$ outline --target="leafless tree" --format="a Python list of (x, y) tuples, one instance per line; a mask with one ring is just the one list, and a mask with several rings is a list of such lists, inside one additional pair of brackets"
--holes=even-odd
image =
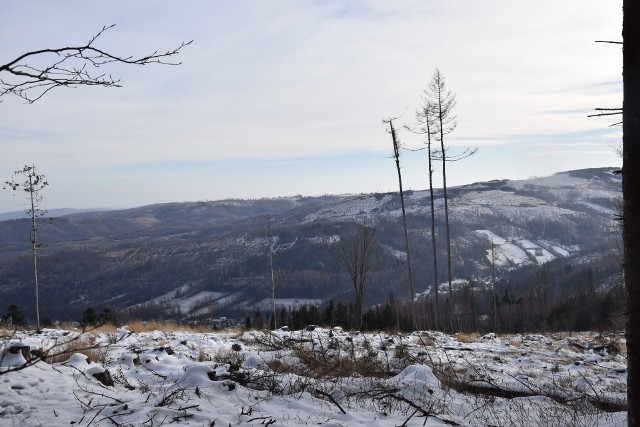
[(273, 247), (274, 243), (272, 237), (272, 226), (271, 228), (272, 220), (271, 215), (267, 215), (268, 223), (267, 232), (268, 236), (269, 252), (269, 261), (271, 278), (272, 292), (271, 299), (272, 297), (272, 317), (273, 329), (277, 329), (277, 321), (275, 299), (275, 280), (273, 264)]
[(356, 232), (349, 240), (335, 244), (335, 250), (338, 257), (347, 270), (355, 292), (354, 312), (353, 325), (356, 329), (360, 329), (362, 325), (362, 320), (364, 297), (368, 283), (367, 278), (371, 265), (371, 261), (376, 240), (376, 231), (373, 225), (365, 223), (359, 224)]
[(3, 96), (11, 94), (17, 96), (29, 103), (36, 102), (51, 90), (58, 87), (96, 86), (111, 87), (121, 87), (120, 80), (102, 71), (109, 64), (147, 65), (152, 64), (179, 65), (181, 62), (175, 62), (171, 59), (178, 55), (184, 46), (190, 45), (192, 41), (182, 43), (176, 48), (163, 52), (156, 51), (142, 56), (122, 56), (111, 53), (96, 46), (97, 40), (107, 31), (116, 25), (111, 25), (104, 27), (85, 44), (77, 46), (69, 46), (36, 50), (24, 53), (4, 64), (0, 65), (0, 100)]
[(491, 254), (492, 282), (493, 311), (494, 329), (494, 333), (498, 333), (498, 313), (497, 306), (496, 283), (496, 262), (499, 256), (498, 249), (499, 245), (495, 243), (491, 239)]
[(435, 127), (435, 138), (440, 144), (440, 149), (436, 156), (442, 161), (443, 191), (447, 252), (447, 266), (449, 301), (449, 311), (451, 316), (453, 312), (452, 273), (451, 258), (451, 245), (449, 219), (449, 209), (447, 192), (446, 169), (447, 162), (460, 160), (469, 156), (475, 153), (476, 149), (468, 149), (455, 156), (448, 154), (445, 145), (445, 136), (451, 133), (456, 127), (456, 117), (453, 111), (457, 103), (455, 94), (447, 89), (444, 77), (440, 71), (436, 68), (428, 88), (425, 92), (425, 96), (430, 107), (429, 111), (433, 114)]
[(456, 116), (452, 113), (456, 103), (456, 95), (446, 88), (444, 77), (436, 68), (429, 87), (430, 94), (433, 104), (433, 112), (435, 116), (437, 133), (435, 138), (440, 142), (441, 148), (441, 152), (443, 183), (443, 192), (445, 215), (445, 222), (447, 249), (447, 270), (448, 274), (449, 310), (451, 316), (453, 313), (452, 273), (451, 270), (451, 254), (449, 216), (447, 191), (446, 176), (446, 155), (444, 137), (455, 129), (456, 125)]
[[(39, 292), (37, 258), (37, 251), (41, 246), (37, 239), (37, 232), (38, 230), (37, 219), (43, 217), (47, 211), (39, 208), (40, 203), (43, 197), (41, 192), (49, 184), (45, 176), (37, 173), (35, 166), (24, 165), (23, 169), (15, 171), (13, 181), (5, 181), (5, 189), (8, 188), (14, 191), (19, 191), (26, 192), (29, 202), (30, 209), (26, 212), (30, 217), (31, 222), (30, 235), (29, 239), (31, 246), (33, 274), (35, 297), (36, 330), (40, 332)], [(21, 180), (15, 180), (18, 176)]]
[(412, 329), (417, 329), (416, 320), (415, 301), (415, 297), (411, 259), (411, 255), (408, 234), (406, 213), (400, 163), (400, 155), (402, 147), (393, 124), (393, 120), (392, 118), (383, 121), (384, 123), (388, 123), (390, 128), (389, 133), (391, 134), (394, 154), (399, 183), (399, 190), (404, 233), (405, 247), (407, 259), (408, 280), (409, 288), (409, 302)]
[(433, 284), (432, 291), (434, 302), (434, 311), (435, 325), (436, 329), (440, 328), (441, 317), (439, 303), (439, 282), (436, 238), (435, 215), (434, 189), (433, 182), (433, 160), (432, 137), (435, 136), (436, 128), (435, 124), (434, 107), (425, 91), (422, 97), (422, 104), (418, 109), (416, 113), (417, 129), (406, 127), (413, 132), (424, 135), (428, 161), (428, 177), (430, 200), (430, 209), (431, 219), (430, 223), (431, 229), (431, 240), (433, 268)]

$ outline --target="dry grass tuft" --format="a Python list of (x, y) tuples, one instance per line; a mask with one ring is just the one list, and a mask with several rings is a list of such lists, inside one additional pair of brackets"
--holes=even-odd
[(518, 348), (522, 347), (522, 338), (520, 337), (513, 337), (508, 340), (510, 346), (514, 348)]
[(0, 339), (8, 339), (14, 336), (15, 332), (13, 329), (1, 328), (0, 329)]
[(62, 343), (55, 346), (44, 355), (43, 360), (48, 363), (61, 363), (66, 361), (74, 354), (79, 353), (84, 355), (89, 358), (90, 361), (100, 363), (105, 365), (108, 351), (108, 347), (97, 344), (94, 336), (88, 336), (90, 337), (76, 338), (72, 339), (67, 342)]
[(146, 322), (134, 321), (127, 324), (126, 326), (128, 330), (135, 333), (142, 332), (151, 332), (155, 331), (170, 332), (182, 332), (205, 333), (213, 332), (211, 328), (203, 325), (193, 326), (186, 325), (173, 322), (168, 322), (150, 321)]
[(480, 334), (476, 332), (471, 333), (459, 332), (457, 335), (457, 340), (462, 343), (470, 343), (477, 342), (480, 336)]
[(413, 339), (413, 343), (420, 346), (427, 347), (431, 347), (435, 346), (436, 342), (432, 337), (423, 335), (414, 340)]

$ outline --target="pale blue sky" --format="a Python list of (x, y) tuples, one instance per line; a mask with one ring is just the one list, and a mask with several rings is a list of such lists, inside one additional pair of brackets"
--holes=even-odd
[[(0, 64), (26, 51), (84, 43), (105, 25), (116, 24), (95, 45), (122, 56), (169, 49), (193, 38), (194, 42), (179, 55), (182, 66), (112, 67), (104, 70), (120, 80), (124, 88), (57, 89), (32, 106), (6, 96), (0, 104), (0, 179), (9, 180), (15, 167), (33, 163), (50, 179), (43, 206), (49, 208), (129, 207), (162, 202), (389, 191), (398, 190), (390, 141), (381, 119), (406, 113), (400, 121), (411, 125), (421, 94), (437, 66), (458, 98), (458, 126), (447, 142), (458, 147), (477, 146), (478, 154), (449, 168), (448, 183), (454, 185), (501, 178), (519, 179), (584, 167), (615, 166), (621, 162), (610, 147), (620, 142), (620, 128), (606, 128), (611, 120), (586, 118), (593, 108), (619, 106), (622, 98), (620, 47), (593, 41), (621, 39), (621, 2), (596, 0), (513, 0), (284, 1), (112, 1), (108, 5), (81, 1), (0, 1)], [(403, 165), (406, 188), (421, 189), (427, 187), (424, 153), (404, 153)], [(0, 212), (23, 209), (25, 201), (0, 190)], [(400, 139), (411, 148), (421, 145), (418, 138), (401, 130)]]

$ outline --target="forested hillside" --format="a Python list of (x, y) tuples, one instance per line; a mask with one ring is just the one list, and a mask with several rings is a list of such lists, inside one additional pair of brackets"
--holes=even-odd
[[(268, 257), (267, 215), (271, 215), (277, 305), (289, 312), (305, 304), (324, 307), (330, 299), (347, 305), (353, 298), (353, 287), (337, 254), (340, 247), (344, 249), (363, 223), (375, 228), (376, 239), (365, 300), (366, 307), (407, 299), (407, 274), (398, 193), (378, 193), (357, 195), (177, 203), (146, 206), (129, 210), (81, 213), (56, 218), (40, 227), (41, 242), (46, 242), (39, 252), (42, 314), (54, 319), (76, 319), (88, 306), (100, 311), (105, 308), (140, 318), (209, 319), (222, 316), (243, 318), (259, 310), (269, 312), (271, 285)], [(609, 169), (587, 169), (520, 181), (496, 180), (449, 189), (456, 321), (480, 328), (501, 309), (505, 329), (510, 310), (517, 310), (516, 303), (528, 301), (532, 316), (543, 312), (542, 326), (579, 326), (572, 304), (585, 294), (595, 303), (620, 281), (620, 231), (616, 220), (621, 179)], [(0, 310), (14, 303), (28, 315), (33, 302), (27, 219), (0, 221)], [(428, 191), (411, 191), (405, 194), (415, 283), (421, 304), (428, 306), (434, 280), (428, 210)], [(441, 193), (435, 199), (440, 283), (446, 283), (443, 206)], [(527, 322), (512, 320), (511, 330), (540, 324), (540, 319), (532, 318)], [(613, 305), (597, 322), (611, 322), (616, 310)], [(446, 285), (440, 285), (442, 301), (447, 302)], [(495, 302), (492, 293), (495, 273)]]

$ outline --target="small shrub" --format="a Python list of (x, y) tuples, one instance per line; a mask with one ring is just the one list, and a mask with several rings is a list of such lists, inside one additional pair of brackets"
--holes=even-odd
[(227, 364), (230, 366), (230, 370), (237, 370), (242, 364), (245, 360), (245, 356), (243, 353), (231, 350), (232, 349), (223, 349), (214, 354), (213, 360), (218, 363)]
[(401, 343), (396, 346), (394, 353), (395, 358), (400, 360), (404, 360), (408, 359), (410, 355), (408, 351), (408, 345), (404, 343)]
[(211, 356), (202, 349), (200, 349), (197, 356), (197, 361), (200, 362), (209, 361), (211, 360)]

